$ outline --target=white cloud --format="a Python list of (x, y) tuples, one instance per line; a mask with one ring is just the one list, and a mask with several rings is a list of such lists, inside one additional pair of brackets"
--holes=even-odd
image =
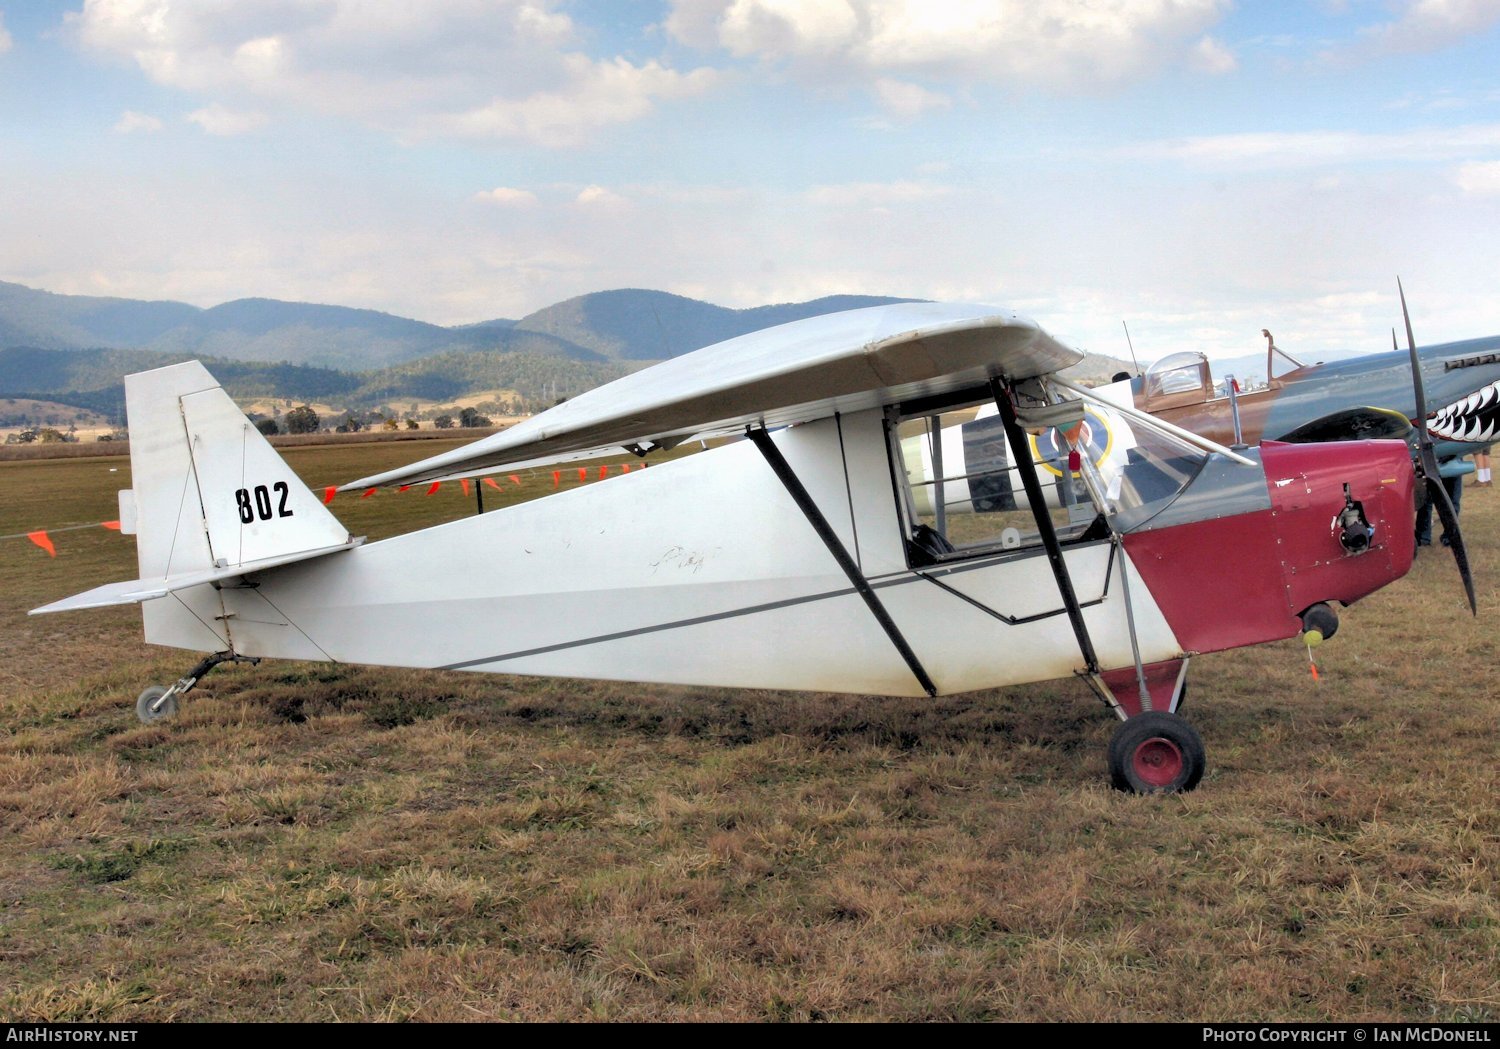
[(1472, 162), (1461, 165), (1455, 174), (1454, 181), (1465, 193), (1477, 196), (1500, 196), (1500, 161)]
[(655, 100), (691, 96), (709, 88), (716, 74), (703, 68), (684, 75), (651, 62), (638, 67), (622, 59), (596, 63), (580, 55), (564, 56), (563, 64), (571, 73), (566, 92), (546, 91), (515, 99), (496, 98), (472, 110), (443, 117), (438, 126), (455, 135), (480, 138), (525, 138), (549, 146), (574, 145), (590, 132), (608, 125), (632, 121), (650, 113)]
[(589, 185), (580, 191), (576, 197), (576, 203), (584, 205), (612, 205), (623, 203), (624, 198), (618, 194), (606, 188), (596, 185)]
[(206, 133), (217, 136), (235, 136), (247, 133), (267, 123), (267, 116), (257, 112), (239, 112), (230, 110), (219, 104), (215, 103), (194, 111), (186, 116), (187, 121), (199, 125)]
[(1500, 124), (1474, 124), (1451, 127), (1431, 127), (1386, 134), (1340, 131), (1240, 133), (1196, 137), (1131, 146), (1119, 151), (1125, 157), (1179, 161), (1203, 168), (1232, 168), (1240, 170), (1294, 169), (1332, 165), (1348, 165), (1368, 162), (1465, 160), (1476, 154), (1500, 150)]
[(1210, 36), (1205, 35), (1193, 47), (1190, 54), (1190, 64), (1201, 72), (1218, 75), (1234, 71), (1239, 65), (1232, 51), (1220, 41)]
[(116, 133), (127, 134), (138, 132), (154, 133), (163, 130), (163, 122), (157, 117), (126, 109), (112, 128)]
[(5, 29), (4, 22), (3, 12), (0, 12), (0, 55), (10, 50), (13, 45), (13, 39), (10, 33)]
[(1362, 32), (1364, 39), (1356, 50), (1381, 54), (1436, 51), (1486, 31), (1500, 21), (1500, 4), (1493, 0), (1406, 0), (1397, 20), (1369, 27)]
[(961, 82), (998, 82), (1066, 89), (1091, 88), (1148, 75), (1163, 67), (1183, 62), (1218, 73), (1232, 57), (1224, 46), (1203, 34), (1227, 11), (1228, 0), (1098, 0), (1084, 5), (1074, 0), (832, 0), (817, 5), (788, 0), (674, 0), (665, 27), (679, 41), (699, 48), (718, 46), (739, 57), (754, 57), (825, 75), (840, 72), (869, 78), (897, 74)]
[(912, 120), (925, 112), (948, 108), (952, 102), (946, 95), (931, 91), (919, 85), (891, 78), (882, 77), (875, 82), (874, 88), (877, 99), (883, 111), (897, 120)]
[(508, 187), (498, 187), (475, 194), (474, 200), (481, 202), (497, 204), (508, 207), (529, 207), (534, 206), (539, 202), (536, 194), (527, 190)]
[(238, 110), (276, 107), (352, 118), (412, 138), (439, 132), (491, 138), (527, 139), (550, 145), (575, 143), (597, 128), (641, 118), (657, 101), (698, 93), (715, 82), (712, 70), (675, 71), (655, 62), (636, 63), (621, 57), (596, 59), (584, 54), (571, 18), (556, 10), (560, 0), (426, 0), (420, 5), (343, 0), (301, 3), (290, 0), (223, 0), (212, 5), (172, 3), (168, 0), (87, 0), (82, 11), (67, 16), (68, 25), (82, 48), (132, 61), (154, 82), (206, 96), (219, 105)]
[(948, 195), (948, 187), (928, 182), (897, 181), (885, 183), (864, 182), (815, 186), (806, 192), (805, 197), (810, 203), (822, 207), (888, 207), (894, 205), (905, 205)]

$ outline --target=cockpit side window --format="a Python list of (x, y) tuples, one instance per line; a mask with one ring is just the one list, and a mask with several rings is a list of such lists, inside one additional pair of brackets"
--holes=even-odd
[[(1014, 467), (1003, 423), (992, 400), (987, 399), (932, 413), (903, 415), (895, 410), (889, 417), (892, 453), (904, 513), (909, 559), (913, 566), (1041, 545), (1039, 530), (1019, 471)], [(1079, 471), (1069, 471), (1067, 438), (1051, 432), (1055, 427), (1034, 427), (1028, 430), (1028, 448), (1040, 479), (1045, 508), (1062, 543), (1107, 535), (1107, 529)]]

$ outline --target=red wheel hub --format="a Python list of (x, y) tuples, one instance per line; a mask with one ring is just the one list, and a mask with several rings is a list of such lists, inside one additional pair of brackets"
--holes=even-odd
[(1137, 746), (1132, 757), (1133, 770), (1138, 778), (1152, 787), (1168, 787), (1183, 773), (1184, 758), (1181, 750), (1175, 742), (1160, 736), (1145, 740)]

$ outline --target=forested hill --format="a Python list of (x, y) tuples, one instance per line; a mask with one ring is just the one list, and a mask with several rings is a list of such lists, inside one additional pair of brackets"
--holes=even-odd
[(202, 361), (233, 397), (242, 401), (266, 399), (328, 402), (351, 408), (367, 408), (392, 402), (414, 400), (451, 401), (478, 391), (514, 390), (531, 402), (572, 396), (623, 375), (629, 368), (621, 363), (498, 351), (452, 352), (386, 368), (357, 373), (295, 364), (237, 361), (190, 354), (132, 350), (87, 350), (69, 351), (16, 347), (0, 350), (0, 397), (36, 399), (87, 408), (117, 420), (123, 417), (123, 375), (196, 358)]
[(735, 310), (663, 292), (632, 289), (587, 294), (537, 311), (517, 321), (500, 318), (448, 328), (371, 310), (266, 299), (241, 299), (205, 309), (179, 303), (55, 294), (0, 281), (0, 349), (18, 347), (58, 350), (130, 349), (230, 360), (272, 362), (366, 372), (438, 355), (490, 351), (591, 362), (661, 360), (747, 332), (807, 316), (903, 300), (866, 296), (837, 296), (807, 302)]

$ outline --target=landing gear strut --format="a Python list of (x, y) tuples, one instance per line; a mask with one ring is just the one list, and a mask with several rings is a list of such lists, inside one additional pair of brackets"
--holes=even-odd
[(175, 715), (179, 707), (179, 698), (189, 691), (214, 667), (224, 662), (258, 664), (260, 658), (243, 656), (230, 652), (218, 652), (206, 657), (170, 686), (153, 685), (145, 689), (136, 700), (136, 715), (142, 723), (149, 724)]

